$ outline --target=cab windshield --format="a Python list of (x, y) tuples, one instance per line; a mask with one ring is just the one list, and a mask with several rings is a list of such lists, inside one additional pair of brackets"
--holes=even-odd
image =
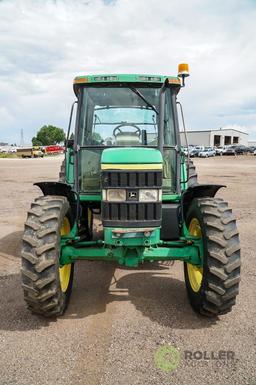
[[(131, 87), (97, 86), (92, 87), (88, 86), (83, 88), (82, 102), (79, 125), (79, 145), (84, 146), (158, 146), (158, 122), (159, 96), (160, 88), (146, 87), (133, 88)], [(172, 111), (169, 90), (166, 95), (164, 138), (164, 145), (175, 145), (175, 137)]]
[[(80, 147), (79, 156), (79, 185), (80, 191), (88, 193), (100, 191), (100, 162), (102, 151), (108, 147), (132, 147), (143, 146), (158, 147), (159, 104), (160, 92), (160, 87), (106, 86), (97, 86), (87, 86), (82, 89), (80, 96), (82, 98), (80, 106), (78, 122), (78, 143)], [(163, 188), (164, 192), (174, 192), (176, 184), (176, 158), (175, 147), (176, 143), (171, 95), (171, 90), (167, 89), (165, 99), (164, 129), (163, 172)]]

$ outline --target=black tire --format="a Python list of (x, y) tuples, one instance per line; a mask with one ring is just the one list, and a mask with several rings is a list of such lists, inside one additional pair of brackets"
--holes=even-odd
[(22, 258), (21, 277), (22, 275), (22, 285), (24, 292), (24, 298), (29, 309), (34, 313), (41, 314), (48, 317), (60, 315), (65, 311), (71, 294), (72, 288), (74, 265), (71, 265), (71, 270), (67, 288), (64, 293), (61, 289), (59, 273), (59, 255), (60, 235), (61, 227), (65, 217), (67, 217), (71, 225), (72, 221), (70, 207), (66, 197), (58, 196), (43, 196), (35, 199), (28, 214), (23, 237), (21, 254)]
[(194, 165), (193, 161), (189, 160), (188, 175), (188, 187), (191, 187), (198, 184), (198, 176), (196, 171), (196, 167)]
[(236, 220), (232, 214), (232, 210), (228, 208), (228, 204), (223, 200), (219, 198), (202, 198), (193, 200), (187, 214), (186, 222), (188, 226), (193, 217), (198, 219), (200, 225), (203, 239), (204, 247), (203, 276), (199, 291), (195, 292), (191, 286), (188, 274), (188, 264), (184, 262), (184, 270), (186, 286), (188, 297), (193, 308), (196, 312), (209, 317), (214, 317), (230, 312), (239, 292), (240, 270), (240, 245), (238, 231), (236, 225)]
[(66, 170), (65, 163), (65, 159), (64, 159), (61, 165), (59, 175), (59, 182), (61, 182), (65, 183), (66, 181)]

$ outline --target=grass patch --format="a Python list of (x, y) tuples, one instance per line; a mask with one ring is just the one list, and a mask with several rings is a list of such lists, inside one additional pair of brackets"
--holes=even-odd
[(14, 153), (0, 153), (0, 159), (3, 158), (17, 158), (17, 155)]

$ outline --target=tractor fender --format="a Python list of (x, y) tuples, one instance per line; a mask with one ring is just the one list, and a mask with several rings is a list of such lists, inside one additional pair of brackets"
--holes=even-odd
[(71, 186), (65, 183), (61, 182), (54, 182), (50, 181), (52, 182), (38, 182), (33, 184), (38, 187), (39, 187), (44, 195), (50, 195), (65, 196), (68, 200), (72, 208), (76, 202), (76, 195), (74, 191), (72, 190)]
[(193, 199), (196, 198), (210, 197), (213, 198), (220, 188), (226, 187), (226, 185), (204, 184), (197, 184), (190, 187), (189, 187), (183, 192), (181, 200), (183, 219), (186, 218), (186, 214), (189, 206)]

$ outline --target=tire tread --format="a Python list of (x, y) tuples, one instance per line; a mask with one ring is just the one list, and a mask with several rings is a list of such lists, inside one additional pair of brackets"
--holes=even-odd
[[(40, 314), (48, 317), (62, 315), (67, 305), (68, 298), (66, 298), (66, 294), (61, 291), (58, 271), (59, 263), (59, 251), (60, 229), (62, 221), (69, 209), (69, 204), (66, 197), (58, 196), (42, 196), (35, 199), (28, 211), (28, 215), (24, 231), (21, 254), (22, 260), (21, 274), (22, 280), (22, 286), (24, 293), (24, 298), (29, 309), (34, 313)], [(71, 281), (73, 277), (73, 267), (72, 272)]]
[(203, 234), (205, 234), (205, 258), (203, 282), (200, 291), (200, 301), (194, 297), (186, 277), (186, 285), (190, 301), (195, 310), (201, 314), (210, 317), (228, 313), (231, 309), (239, 292), (240, 272), (241, 261), (240, 258), (240, 246), (238, 230), (237, 230), (235, 217), (233, 216), (232, 211), (224, 200), (217, 198), (195, 198), (192, 202), (190, 211), (196, 208), (200, 211), (203, 225)]

